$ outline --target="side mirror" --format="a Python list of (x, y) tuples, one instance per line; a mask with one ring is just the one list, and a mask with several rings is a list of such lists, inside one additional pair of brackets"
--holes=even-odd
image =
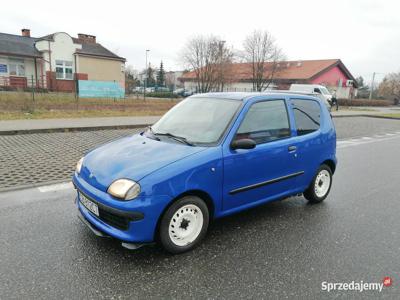
[(234, 140), (231, 144), (231, 149), (235, 150), (238, 149), (252, 149), (256, 147), (256, 143), (254, 140), (250, 139), (240, 139), (238, 140)]

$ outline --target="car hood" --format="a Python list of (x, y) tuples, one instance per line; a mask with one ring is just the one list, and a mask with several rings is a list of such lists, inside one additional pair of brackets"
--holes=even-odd
[(138, 181), (147, 175), (169, 164), (206, 149), (203, 147), (194, 147), (173, 142), (157, 141), (146, 137), (141, 134), (137, 134), (132, 136), (126, 137), (101, 146), (90, 152), (84, 158), (80, 174), (83, 179), (91, 185), (105, 192), (110, 184), (117, 179), (126, 178), (136, 181)]

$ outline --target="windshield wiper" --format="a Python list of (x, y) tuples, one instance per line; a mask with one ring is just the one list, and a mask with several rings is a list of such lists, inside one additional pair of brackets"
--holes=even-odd
[(164, 136), (168, 137), (185, 144), (190, 146), (194, 146), (194, 144), (188, 141), (186, 138), (169, 133), (160, 133), (152, 131), (153, 135), (158, 136)]

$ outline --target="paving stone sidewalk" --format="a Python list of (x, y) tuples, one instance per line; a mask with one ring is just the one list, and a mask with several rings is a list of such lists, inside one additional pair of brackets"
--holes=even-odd
[(47, 183), (51, 183), (69, 180), (73, 173), (77, 160), (89, 150), (97, 146), (121, 137), (131, 135), (140, 131), (142, 129), (121, 129), (117, 130), (103, 130), (75, 132), (36, 133), (32, 134), (12, 135), (0, 135), (0, 191), (37, 185)]
[(139, 116), (137, 117), (112, 117), (90, 118), (55, 119), (25, 120), (6, 120), (0, 121), (0, 135), (8, 134), (29, 133), (51, 132), (70, 131), (78, 130), (83, 131), (98, 129), (115, 129), (144, 127), (155, 123), (161, 116)]

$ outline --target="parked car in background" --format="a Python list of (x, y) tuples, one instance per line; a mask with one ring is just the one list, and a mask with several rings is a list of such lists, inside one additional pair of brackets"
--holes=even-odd
[(155, 124), (139, 134), (132, 135), (104, 145), (86, 154), (77, 164), (73, 179), (77, 192), (76, 201), (79, 217), (98, 236), (110, 236), (121, 240), (124, 247), (134, 249), (146, 243), (157, 241), (169, 252), (180, 253), (195, 248), (205, 236), (210, 221), (225, 216), (268, 202), (303, 193), (310, 203), (319, 203), (328, 196), (336, 166), (336, 134), (332, 119), (325, 105), (316, 97), (291, 93), (270, 93), (259, 94), (251, 93), (215, 93), (195, 95), (180, 102), (167, 113)]
[(144, 91), (144, 87), (143, 86), (139, 86), (135, 88), (135, 91), (139, 93), (143, 93)]
[(166, 87), (156, 87), (155, 90), (157, 92), (170, 92), (170, 89)]
[(183, 92), (183, 96), (186, 97), (188, 97), (194, 95), (195, 94), (193, 90), (186, 90)]
[(150, 93), (155, 92), (155, 88), (153, 87), (146, 87), (146, 93)]
[(180, 96), (182, 96), (184, 91), (184, 88), (177, 88), (179, 89), (175, 89), (173, 92), (173, 94)]
[(326, 103), (327, 107), (331, 107), (331, 103), (332, 95), (326, 87), (321, 85), (311, 84), (291, 84), (289, 90), (295, 92), (302, 92), (316, 95), (318, 97)]
[(175, 90), (172, 92), (176, 95), (183, 97), (187, 97), (193, 95), (194, 93), (193, 91), (184, 89), (185, 88), (180, 88)]

